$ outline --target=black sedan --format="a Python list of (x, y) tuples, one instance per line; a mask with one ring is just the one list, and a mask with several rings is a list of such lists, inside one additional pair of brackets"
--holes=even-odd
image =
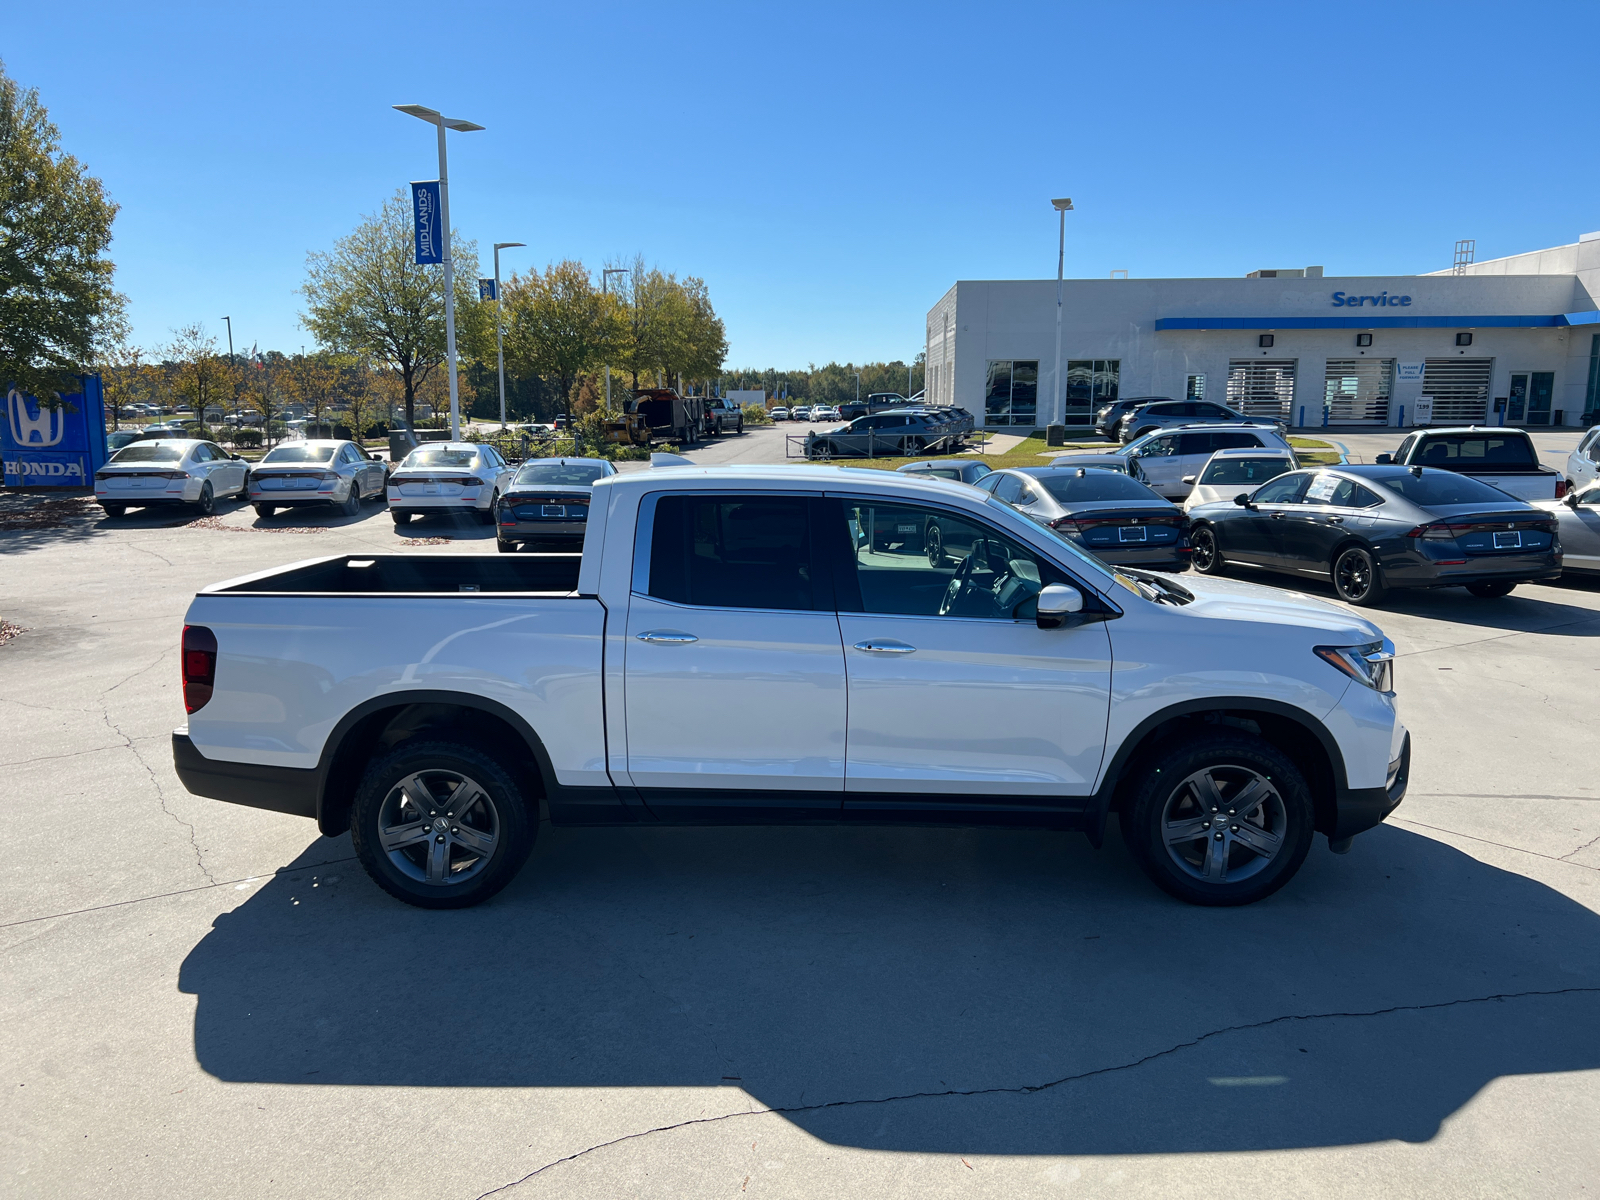
[(1184, 535), (1185, 516), (1181, 508), (1125, 474), (1095, 467), (1057, 466), (1008, 469), (990, 473), (976, 485), (1073, 541), (1085, 551), (1110, 564), (1180, 572), (1188, 566), (1190, 546)]
[(897, 472), (917, 475), (918, 477), (929, 476), (967, 483), (975, 483), (993, 471), (991, 467), (979, 460), (968, 458), (947, 458), (924, 460), (905, 464), (897, 468)]
[(500, 552), (513, 552), (520, 549), (537, 549), (549, 551), (581, 551), (586, 529), (593, 483), (617, 473), (615, 467), (607, 460), (584, 458), (546, 458), (528, 460), (516, 473), (506, 494), (501, 498), (497, 516), (497, 547)]
[(1189, 512), (1193, 566), (1203, 574), (1218, 574), (1235, 562), (1295, 575), (1330, 579), (1341, 599), (1361, 607), (1379, 604), (1389, 589), (1464, 586), (1476, 597), (1506, 596), (1518, 583), (1554, 580), (1563, 568), (1554, 515), (1480, 481), (1444, 470), (1386, 465), (1347, 465), (1288, 473), (1232, 500), (1199, 505)]

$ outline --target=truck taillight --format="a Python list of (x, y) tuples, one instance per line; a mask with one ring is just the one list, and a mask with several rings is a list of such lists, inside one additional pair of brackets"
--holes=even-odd
[(1555, 498), (1559, 500), (1563, 498), (1567, 491), (1567, 482), (1565, 478), (1557, 478), (1555, 489)]
[(218, 647), (214, 633), (207, 627), (185, 625), (183, 630), (181, 655), (184, 701), (187, 714), (194, 714), (212, 698)]

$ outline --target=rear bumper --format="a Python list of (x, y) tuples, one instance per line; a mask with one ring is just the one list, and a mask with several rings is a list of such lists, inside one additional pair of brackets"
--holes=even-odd
[(208, 759), (195, 747), (186, 730), (173, 731), (172, 740), (175, 771), (184, 787), (192, 794), (235, 804), (291, 815), (316, 819), (322, 774), (316, 769), (297, 769)]
[(500, 524), (497, 535), (501, 541), (548, 544), (581, 547), (585, 538), (587, 522), (553, 522), (546, 523), (522, 522), (514, 525)]

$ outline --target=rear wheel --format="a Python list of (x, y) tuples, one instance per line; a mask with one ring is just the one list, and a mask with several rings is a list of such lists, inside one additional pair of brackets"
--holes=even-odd
[(202, 516), (212, 516), (215, 512), (215, 496), (211, 483), (207, 481), (203, 484), (199, 498), (195, 504), (196, 508)]
[(254, 511), (259, 519), (268, 519), (274, 516), (277, 510), (276, 506), (268, 504), (258, 504), (254, 506)]
[(359, 515), (361, 500), (361, 493), (358, 485), (352, 480), (347, 498), (339, 505), (341, 515), (348, 517)]
[(126, 512), (126, 506), (121, 504), (108, 503), (102, 505), (103, 510), (108, 518), (120, 518), (124, 516)]
[(518, 544), (497, 538), (497, 550), (501, 553), (509, 553), (516, 552), (518, 548)]
[(1214, 529), (1208, 526), (1201, 526), (1191, 531), (1190, 538), (1192, 549), (1190, 564), (1198, 573), (1206, 575), (1218, 575), (1224, 573), (1225, 564), (1219, 550)]
[(1129, 851), (1158, 887), (1191, 904), (1214, 906), (1242, 905), (1261, 899), (1283, 886), (1298, 870), (1311, 848), (1315, 810), (1305, 779), (1287, 756), (1263, 739), (1239, 733), (1180, 738), (1159, 744), (1149, 756), (1119, 819)]
[(925, 547), (930, 568), (938, 569), (945, 564), (945, 553), (942, 536), (942, 530), (937, 524), (929, 524), (925, 536)]
[(394, 525), (401, 526), (408, 524), (412, 519), (413, 513), (407, 511), (390, 508)]
[(1340, 598), (1355, 606), (1371, 606), (1381, 603), (1388, 591), (1381, 580), (1379, 570), (1371, 553), (1363, 547), (1353, 546), (1340, 551), (1335, 557), (1332, 566), (1332, 582)]
[(478, 513), (478, 518), (482, 524), (498, 525), (498, 513), (500, 498), (497, 490), (492, 495), (488, 509)]
[(1466, 590), (1475, 597), (1486, 599), (1499, 598), (1510, 594), (1516, 585), (1512, 582), (1491, 581), (1474, 583), (1466, 585)]
[(498, 892), (513, 878), (529, 854), (537, 831), (536, 815), (530, 813), (531, 802), (513, 775), (498, 759), (471, 745), (444, 741), (408, 742), (368, 766), (352, 806), (351, 841), (364, 868), (381, 888), (405, 902), (424, 908), (459, 908), (476, 904)]

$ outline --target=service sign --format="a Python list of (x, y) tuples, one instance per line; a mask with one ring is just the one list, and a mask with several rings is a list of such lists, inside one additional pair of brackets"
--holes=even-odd
[(420, 265), (444, 263), (444, 256), (440, 185), (438, 181), (412, 182), (415, 229), (415, 262)]
[(84, 391), (62, 396), (56, 405), (46, 405), (15, 387), (6, 388), (4, 421), (0, 426), (0, 458), (5, 486), (83, 488), (92, 486), (93, 473), (105, 460), (105, 423), (99, 376), (84, 376)]

